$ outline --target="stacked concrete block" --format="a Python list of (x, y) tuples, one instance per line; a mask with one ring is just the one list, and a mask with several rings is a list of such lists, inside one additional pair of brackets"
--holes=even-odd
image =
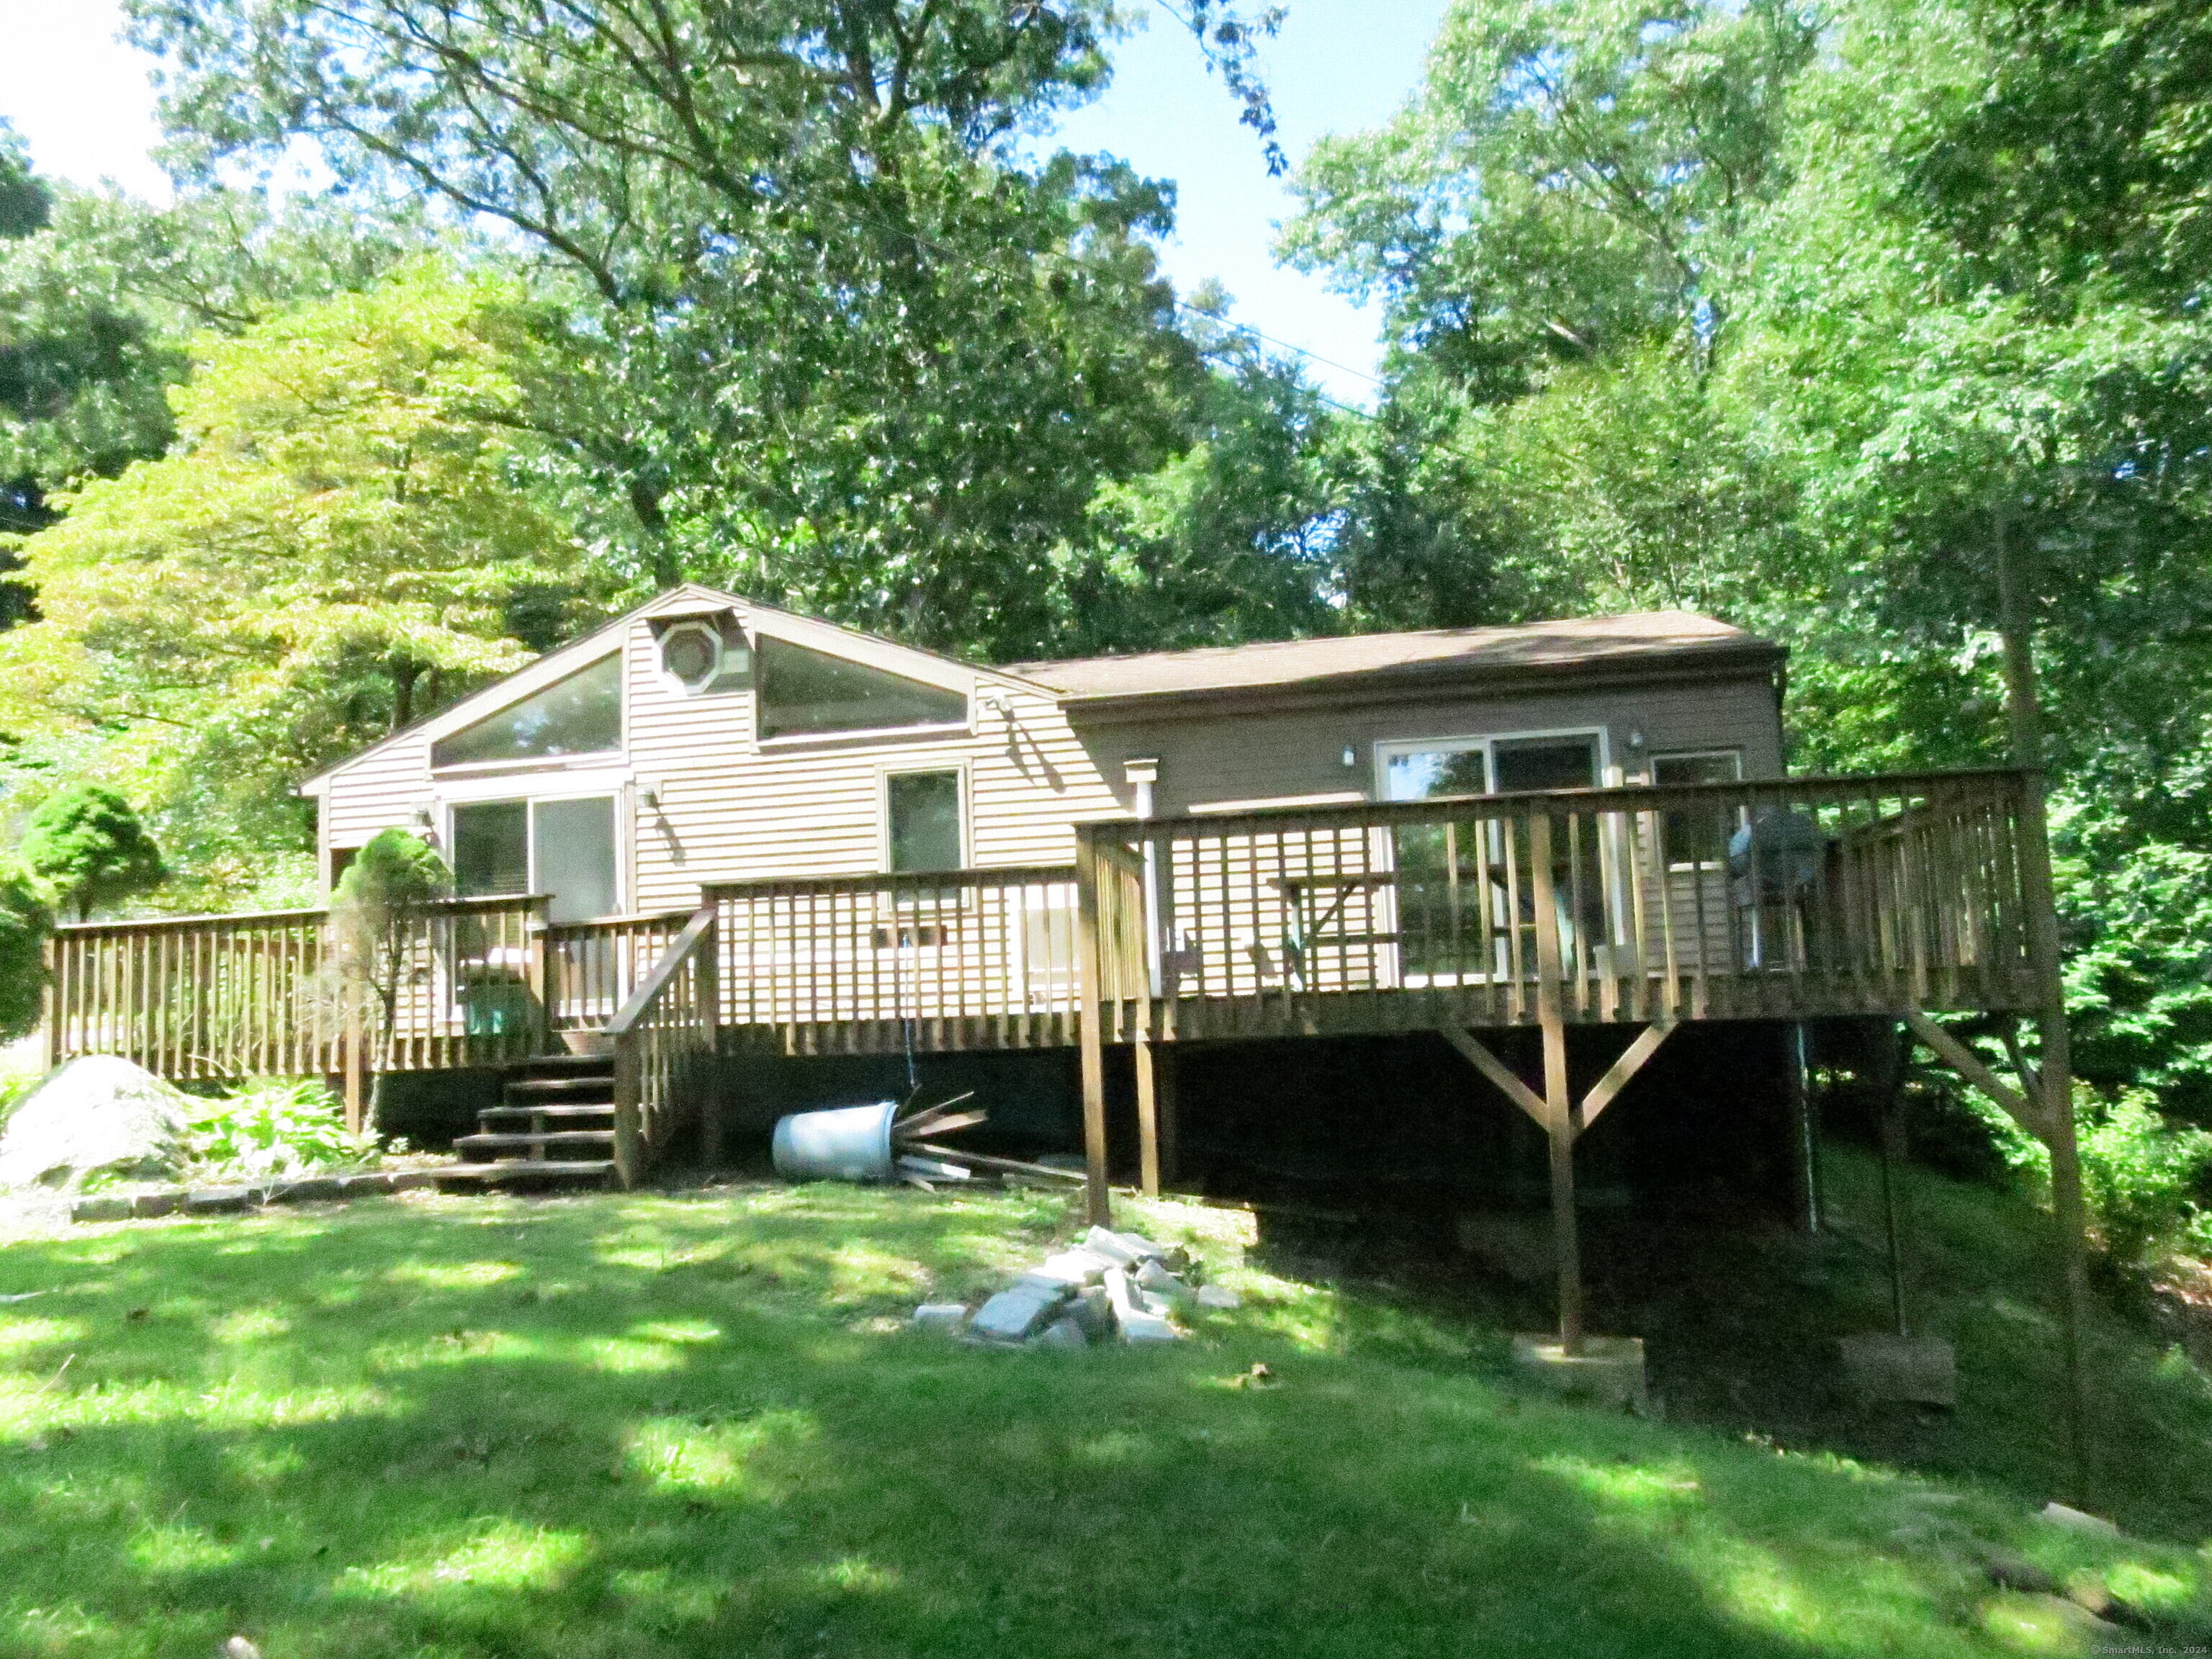
[(961, 1304), (933, 1304), (917, 1308), (911, 1322), (917, 1328), (964, 1329), (968, 1340), (986, 1344), (1073, 1348), (1115, 1339), (1133, 1342), (1174, 1341), (1185, 1335), (1172, 1316), (1187, 1305), (1235, 1306), (1194, 1289), (1191, 1260), (1182, 1249), (1166, 1249), (1138, 1234), (1093, 1227), (1073, 1246), (1051, 1255), (1011, 1285), (994, 1295), (969, 1319)]

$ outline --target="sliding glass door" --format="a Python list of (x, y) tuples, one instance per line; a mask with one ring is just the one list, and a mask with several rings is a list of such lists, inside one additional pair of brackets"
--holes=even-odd
[[(1504, 975), (1511, 971), (1513, 936), (1518, 932), (1527, 960), (1534, 961), (1533, 894), (1525, 867), (1528, 848), (1508, 846), (1505, 826), (1470, 815), (1466, 821), (1402, 826), (1391, 832), (1401, 982), (1419, 983)], [(1595, 732), (1565, 733), (1415, 740), (1382, 745), (1378, 755), (1384, 799), (1404, 801), (1596, 787), (1602, 761)], [(1559, 904), (1593, 942), (1604, 935), (1604, 915), (1598, 848), (1554, 847), (1552, 862)]]
[(464, 896), (540, 893), (548, 897), (548, 919), (556, 923), (579, 921), (614, 914), (621, 905), (614, 797), (598, 796), (576, 799), (470, 803), (453, 807), (452, 857), (458, 891)]

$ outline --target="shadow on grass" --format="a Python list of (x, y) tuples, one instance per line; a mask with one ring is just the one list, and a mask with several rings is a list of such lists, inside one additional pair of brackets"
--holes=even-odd
[[(430, 1200), (232, 1223), (125, 1225), (0, 1252), (0, 1292), (46, 1291), (0, 1310), (0, 1649), (21, 1654), (210, 1655), (235, 1631), (278, 1656), (490, 1655), (1637, 1655), (1929, 1654), (1984, 1651), (1978, 1583), (1930, 1544), (1972, 1518), (2003, 1524), (1981, 1498), (1945, 1506), (1896, 1479), (1522, 1401), (1479, 1377), (1311, 1349), (1270, 1330), (1267, 1302), (1172, 1351), (982, 1352), (898, 1328), (916, 1298), (986, 1289), (1073, 1222), (1057, 1199), (761, 1188), (690, 1199)], [(1230, 1379), (1264, 1358), (1283, 1386), (1238, 1389)]]

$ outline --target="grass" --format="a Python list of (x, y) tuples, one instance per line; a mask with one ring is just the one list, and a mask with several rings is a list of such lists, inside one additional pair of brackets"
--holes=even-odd
[[(1495, 1345), (1446, 1320), (1267, 1274), (1243, 1259), (1249, 1216), (1173, 1202), (1131, 1212), (1154, 1231), (1190, 1240), (1248, 1301), (1170, 1350), (985, 1352), (901, 1328), (916, 1299), (988, 1289), (1074, 1224), (1060, 1197), (762, 1188), (541, 1201), (418, 1196), (319, 1212), (90, 1228), (0, 1249), (0, 1654), (204, 1656), (241, 1632), (273, 1659), (305, 1656), (1054, 1656), (1938, 1655), (2087, 1650), (2051, 1607), (1993, 1594), (1973, 1558), (1977, 1540), (2011, 1546), (2056, 1572), (2094, 1571), (2201, 1643), (2208, 1561), (2180, 1546), (2085, 1539), (2034, 1521), (2021, 1496), (1524, 1397), (1497, 1375)], [(1238, 1386), (1258, 1360), (1279, 1385)]]
[[(1909, 1322), (1916, 1333), (1948, 1339), (1959, 1357), (1960, 1395), (1954, 1412), (1866, 1409), (1833, 1387), (1835, 1335), (1889, 1328), (1893, 1316), (1876, 1160), (1846, 1146), (1831, 1146), (1824, 1162), (1832, 1234), (1818, 1240), (1705, 1224), (1657, 1237), (1638, 1229), (1620, 1243), (1613, 1312), (1625, 1328), (1649, 1333), (1655, 1370), (1665, 1379), (1671, 1417), (1760, 1431), (1786, 1444), (1824, 1446), (1865, 1460), (1979, 1480), (2039, 1497), (2068, 1490), (2071, 1474), (2057, 1404), (2063, 1396), (2061, 1330), (2055, 1318), (2047, 1218), (1991, 1188), (1912, 1165), (1898, 1171)], [(2096, 1508), (2137, 1532), (2196, 1541), (2212, 1536), (2212, 1325), (2166, 1319), (2142, 1287), (2099, 1273), (2086, 1334), (2093, 1407), (2092, 1495)]]

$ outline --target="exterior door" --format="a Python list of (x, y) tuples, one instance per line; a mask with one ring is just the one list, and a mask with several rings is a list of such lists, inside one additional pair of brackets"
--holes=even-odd
[[(1507, 878), (1506, 867), (1523, 854), (1508, 845), (1500, 826), (1471, 818), (1465, 823), (1401, 826), (1389, 833), (1388, 854), (1395, 873), (1389, 921), (1396, 940), (1395, 983), (1406, 984), (1462, 982), (1533, 971), (1534, 951), (1533, 896), (1523, 870)], [(1593, 787), (1601, 781), (1600, 739), (1595, 732), (1563, 732), (1513, 737), (1421, 739), (1386, 745), (1381, 755), (1383, 795), (1393, 801)], [(1574, 849), (1555, 845), (1553, 876), (1569, 937), (1595, 943), (1605, 935), (1601, 853), (1594, 842)]]
[(558, 924), (613, 915), (620, 906), (614, 797), (598, 797), (536, 801), (509, 800), (457, 805), (453, 810), (452, 858), (458, 892), (465, 897), (542, 893), (549, 898), (549, 920)]

